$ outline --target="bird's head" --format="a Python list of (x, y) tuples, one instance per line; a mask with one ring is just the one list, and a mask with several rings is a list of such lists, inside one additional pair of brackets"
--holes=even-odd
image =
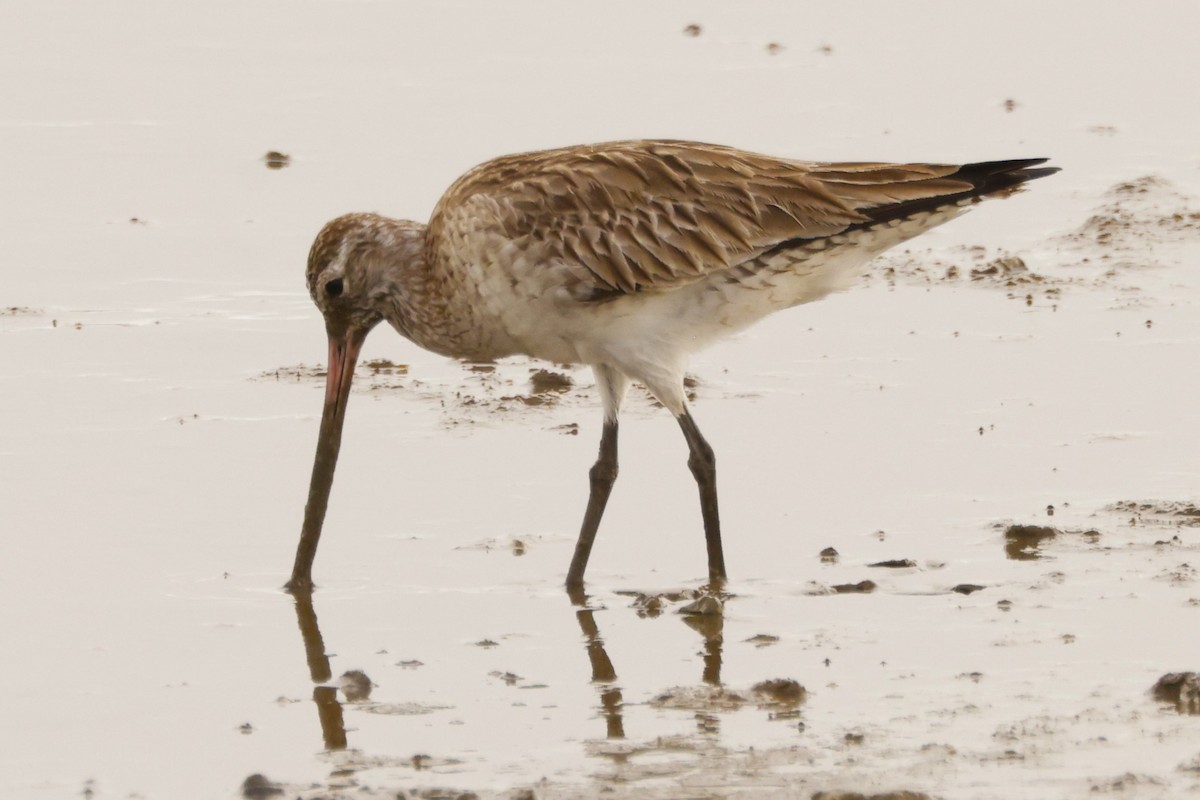
[(373, 302), (383, 269), (396, 250), (391, 220), (372, 214), (348, 214), (328, 222), (315, 239), (309, 253), (306, 271), (306, 282), (311, 297), (324, 316), (329, 336), (345, 337), (351, 329), (365, 335), (383, 318)]
[(400, 271), (420, 248), (419, 226), (373, 214), (348, 214), (326, 223), (311, 247), (306, 268), (306, 282), (311, 297), (323, 316), (328, 337), (328, 364), (325, 399), (301, 542), (290, 587), (297, 591), (311, 590), (310, 565), (325, 514), (340, 446), (341, 434), (356, 363), (367, 334), (382, 320)]

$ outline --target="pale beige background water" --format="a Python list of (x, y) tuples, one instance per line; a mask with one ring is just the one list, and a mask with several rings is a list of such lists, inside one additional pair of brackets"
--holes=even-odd
[[(1195, 3), (780, 3), (8, 2), (0, 5), (0, 308), (0, 429), (0, 677), (7, 687), (0, 745), (0, 793), (7, 797), (204, 798), (233, 796), (250, 773), (305, 786), (452, 787), (488, 794), (532, 786), (541, 794), (805, 796), (818, 789), (914, 789), (949, 798), (1183, 796), (1199, 783), (1200, 721), (1155, 704), (1146, 691), (1163, 672), (1200, 668), (1197, 528), (1139, 524), (1103, 509), (1119, 500), (1196, 500), (1200, 479), (1198, 262), (1200, 153)], [(622, 471), (590, 569), (593, 616), (616, 680), (595, 684), (583, 619), (560, 591), (599, 434), (599, 409), (584, 386), (550, 409), (498, 399), (527, 392), (528, 363), (503, 364), (491, 384), (380, 330), (364, 354), (410, 365), (398, 388), (356, 393), (317, 573), (316, 607), (333, 675), (364, 669), (376, 685), (370, 702), (342, 709), (349, 750), (326, 752), (293, 601), (281, 592), (300, 523), (321, 397), (320, 380), (260, 376), (324, 359), (324, 330), (302, 287), (303, 257), (323, 220), (352, 209), (423, 219), (454, 176), (481, 159), (516, 150), (642, 135), (688, 137), (800, 158), (965, 160), (1050, 155), (1065, 172), (919, 240), (892, 285), (878, 273), (858, 290), (778, 317), (697, 359), (697, 416), (718, 453), (732, 592), (719, 648), (670, 612), (643, 620), (620, 591), (697, 587), (705, 567), (698, 511), (677, 426), (641, 401), (623, 424)], [(763, 678), (794, 677), (810, 691), (799, 722), (753, 707), (711, 714), (652, 705), (662, 691), (710, 682), (718, 651), (724, 685), (741, 692)], [(913, 265), (975, 267), (963, 244), (1015, 252), (1062, 291), (913, 278)], [(1125, 239), (1069, 241), (1120, 182), (1157, 174)], [(1010, 520), (1100, 531), (1098, 542), (1063, 536), (1038, 560), (1008, 560), (998, 524)], [(872, 578), (880, 588), (869, 596), (812, 596), (818, 587)], [(291, 167), (271, 172), (259, 159), (270, 148), (291, 154)], [(884, 572), (867, 563), (911, 557), (919, 568)], [(967, 597), (947, 591), (961, 582), (987, 587)], [(835, 567), (816, 558), (829, 545), (843, 554)]]

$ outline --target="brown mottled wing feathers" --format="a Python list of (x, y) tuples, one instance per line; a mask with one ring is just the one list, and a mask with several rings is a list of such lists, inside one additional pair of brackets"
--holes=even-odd
[(719, 146), (669, 141), (628, 141), (508, 156), (485, 163), (463, 175), (443, 196), (429, 224), (431, 243), (443, 234), (445, 212), (456, 205), (486, 199), (506, 237), (548, 260), (584, 267), (596, 291), (630, 292), (675, 286), (736, 265), (788, 241), (826, 237), (873, 220), (872, 209), (973, 192), (973, 183), (953, 176), (958, 166), (921, 164), (815, 164), (785, 160)]

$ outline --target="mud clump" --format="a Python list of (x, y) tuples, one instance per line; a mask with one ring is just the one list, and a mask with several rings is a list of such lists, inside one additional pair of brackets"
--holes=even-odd
[(983, 590), (985, 587), (981, 585), (964, 583), (952, 587), (951, 591), (959, 594), (968, 595)]
[(997, 282), (1006, 286), (1015, 286), (1019, 284), (1040, 283), (1044, 281), (1043, 277), (1030, 271), (1023, 259), (1017, 256), (1003, 256), (995, 259), (981, 268), (970, 270), (970, 280), (975, 281), (988, 281)]
[(543, 369), (538, 369), (531, 374), (530, 381), (533, 394), (538, 395), (553, 393), (562, 393), (571, 389), (575, 382), (567, 375)]
[(854, 584), (839, 584), (832, 587), (833, 591), (838, 594), (862, 594), (874, 592), (877, 586), (872, 580), (865, 580)]
[(706, 594), (678, 610), (680, 614), (696, 616), (718, 616), (723, 614), (723, 604), (720, 599)]
[(1007, 558), (1011, 560), (1037, 560), (1044, 556), (1038, 551), (1044, 543), (1059, 536), (1062, 532), (1058, 529), (1046, 526), (1024, 525), (1009, 525), (1005, 531), (1005, 553)]
[(896, 569), (917, 567), (917, 562), (911, 559), (892, 559), (868, 564), (867, 566), (871, 568), (883, 568)]
[(751, 689), (751, 693), (761, 700), (772, 704), (791, 707), (803, 703), (807, 695), (807, 690), (798, 682), (792, 679), (772, 679), (756, 683)]
[(1152, 688), (1153, 697), (1160, 702), (1172, 704), (1179, 713), (1191, 715), (1200, 715), (1200, 674), (1194, 672), (1167, 673), (1158, 680)]
[(338, 686), (343, 692), (348, 701), (354, 703), (368, 700), (374, 685), (367, 675), (360, 670), (353, 670), (345, 672), (340, 678)]
[(837, 550), (832, 547), (827, 547), (821, 551), (819, 555), (820, 559), (823, 563), (832, 564), (837, 563), (840, 556)]
[(634, 598), (632, 605), (639, 617), (646, 618), (656, 618), (671, 604), (682, 602), (686, 600), (697, 600), (700, 596), (699, 592), (692, 590), (680, 590), (675, 592), (653, 593), (618, 591), (616, 594), (630, 596)]
[(1043, 544), (1057, 538), (1068, 536), (1081, 538), (1084, 542), (1094, 545), (1100, 541), (1101, 535), (1099, 531), (1094, 529), (1082, 530), (1067, 530), (1047, 526), (1027, 525), (1007, 525), (1004, 532), (1006, 557), (1011, 560), (1036, 560), (1048, 557), (1040, 551)]
[(274, 797), (284, 794), (284, 789), (278, 784), (271, 781), (264, 775), (260, 773), (256, 773), (247, 777), (243, 782), (241, 789), (242, 796), (251, 800)]
[(656, 618), (662, 614), (665, 604), (664, 598), (658, 595), (644, 596), (634, 601), (633, 606), (638, 616), (644, 618)]

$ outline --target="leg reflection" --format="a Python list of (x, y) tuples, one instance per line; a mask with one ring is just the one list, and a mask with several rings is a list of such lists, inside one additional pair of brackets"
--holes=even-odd
[[(688, 607), (696, 611), (683, 615), (683, 622), (702, 635), (704, 642), (704, 649), (700, 654), (703, 660), (702, 682), (713, 687), (719, 687), (721, 683), (723, 637), (723, 603), (719, 595), (720, 585), (714, 583), (705, 589), (712, 594), (706, 594)], [(716, 714), (700, 712), (695, 715), (699, 732), (716, 736), (720, 731), (720, 719)]]
[(694, 613), (684, 613), (683, 620), (689, 627), (701, 634), (704, 640), (704, 650), (700, 654), (703, 659), (703, 668), (702, 679), (704, 683), (713, 686), (719, 686), (721, 682), (723, 636), (723, 602), (716, 594), (703, 596), (688, 607), (696, 609)]
[(607, 723), (607, 739), (625, 739), (622, 711), (623, 700), (620, 688), (613, 685), (617, 678), (615, 669), (605, 649), (594, 618), (593, 611), (587, 604), (587, 597), (583, 592), (581, 587), (568, 588), (568, 595), (572, 603), (576, 608), (576, 616), (586, 642), (586, 649), (592, 669), (592, 683), (600, 685), (601, 712)]
[[(300, 630), (311, 680), (316, 684), (326, 684), (332, 676), (330, 663), (319, 627), (312, 600), (312, 593), (295, 591), (293, 595)], [(334, 687), (319, 685), (313, 688), (313, 700), (317, 707), (325, 748), (329, 750), (343, 750), (348, 746), (342, 707)]]

